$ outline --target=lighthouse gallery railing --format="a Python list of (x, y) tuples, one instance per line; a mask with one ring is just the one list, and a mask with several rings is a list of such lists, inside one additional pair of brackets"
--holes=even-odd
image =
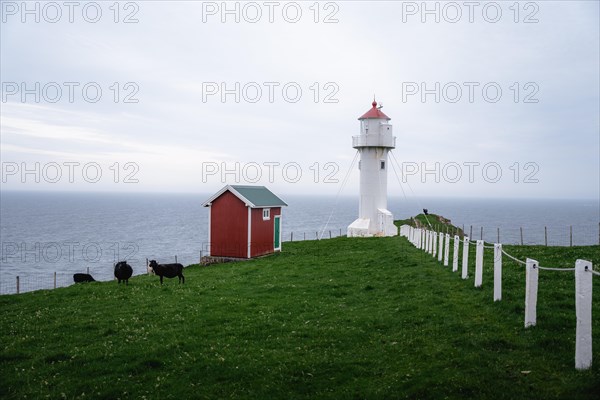
[(352, 137), (353, 147), (380, 147), (395, 148), (396, 142), (396, 138), (390, 134), (382, 134), (378, 133), (376, 134), (370, 134), (355, 136)]

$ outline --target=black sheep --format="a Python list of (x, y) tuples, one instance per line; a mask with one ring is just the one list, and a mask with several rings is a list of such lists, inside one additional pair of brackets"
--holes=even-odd
[(117, 279), (119, 284), (120, 284), (123, 280), (127, 286), (128, 284), (128, 279), (132, 276), (133, 272), (133, 270), (131, 266), (124, 261), (123, 261), (116, 263), (114, 270), (114, 274)]
[(163, 277), (172, 278), (179, 276), (179, 283), (185, 283), (185, 279), (183, 275), (183, 265), (179, 263), (169, 264), (159, 264), (154, 260), (149, 261), (149, 267), (153, 270), (155, 274), (159, 276), (161, 285), (162, 285), (163, 281)]
[(81, 273), (77, 273), (73, 275), (73, 279), (75, 283), (93, 282), (96, 280), (89, 274)]

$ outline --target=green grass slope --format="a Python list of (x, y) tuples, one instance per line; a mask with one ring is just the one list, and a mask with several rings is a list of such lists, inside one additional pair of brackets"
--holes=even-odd
[(453, 225), (450, 220), (442, 216), (435, 214), (428, 214), (427, 216), (423, 214), (419, 214), (414, 217), (403, 220), (397, 220), (393, 222), (398, 226), (407, 225), (418, 228), (423, 228), (440, 232), (449, 233), (452, 235), (459, 235), (461, 238), (465, 235), (461, 228)]
[[(574, 370), (575, 324), (573, 273), (540, 271), (537, 327), (523, 329), (525, 271), (520, 265), (504, 260), (504, 301), (492, 302), (492, 255), (486, 251), (483, 288), (473, 288), (473, 252), (470, 279), (464, 280), (400, 237), (359, 239), (338, 238), (329, 240), (286, 243), (281, 254), (247, 262), (187, 268), (185, 286), (168, 279), (162, 288), (154, 276), (135, 277), (127, 287), (113, 282), (84, 284), (61, 289), (0, 297), (0, 399), (34, 398), (165, 399), (207, 398), (312, 399), (476, 398), (481, 399), (597, 399), (600, 392), (600, 297), (596, 290), (593, 307), (594, 357), (592, 369), (584, 372)], [(576, 258), (590, 259), (600, 265), (600, 247), (506, 247), (517, 257), (532, 257), (549, 266), (572, 266)]]

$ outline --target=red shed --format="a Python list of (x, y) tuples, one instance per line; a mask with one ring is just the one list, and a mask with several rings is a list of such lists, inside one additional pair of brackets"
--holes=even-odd
[(208, 220), (209, 230), (209, 255), (219, 257), (250, 258), (281, 251), (281, 211), (283, 206), (288, 205), (264, 186), (227, 185), (206, 201), (202, 206), (209, 207), (209, 216)]

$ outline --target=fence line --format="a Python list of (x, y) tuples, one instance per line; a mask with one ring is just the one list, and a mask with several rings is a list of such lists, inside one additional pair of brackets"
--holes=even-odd
[[(592, 335), (591, 331), (592, 317), (592, 276), (600, 276), (600, 272), (593, 270), (592, 262), (585, 260), (577, 260), (574, 268), (568, 267), (557, 268), (540, 266), (538, 261), (528, 258), (524, 262), (504, 251), (501, 243), (495, 243), (491, 246), (486, 246), (484, 240), (482, 239), (473, 242), (476, 246), (474, 287), (481, 287), (484, 255), (485, 249), (493, 249), (494, 271), (494, 288), (493, 301), (502, 301), (502, 254), (521, 264), (525, 264), (526, 283), (525, 288), (525, 304), (524, 327), (528, 328), (537, 325), (537, 306), (539, 275), (540, 270), (556, 272), (575, 272), (576, 319), (575, 368), (579, 370), (591, 369), (592, 361)], [(422, 244), (423, 238), (433, 237), (434, 241), (438, 234), (427, 229), (403, 225), (400, 230), (400, 235), (406, 237), (416, 248), (427, 250)], [(466, 235), (463, 239), (462, 268), (462, 279), (467, 279), (468, 272), (469, 245), (472, 241)], [(456, 272), (458, 268), (459, 249), (460, 237), (455, 234), (454, 239), (453, 267), (452, 271)], [(446, 234), (445, 247), (440, 233), (440, 240), (439, 251), (449, 251), (450, 243), (450, 235)], [(448, 266), (448, 256), (444, 256), (444, 266)], [(438, 263), (443, 260), (438, 256)], [(480, 235), (483, 239), (483, 229)]]
[[(90, 269), (88, 266), (85, 270), (62, 272), (55, 271), (41, 274), (42, 273), (23, 275), (17, 275), (9, 281), (3, 279), (0, 283), (0, 295), (24, 293), (39, 290), (49, 290), (71, 286), (75, 283), (73, 277), (74, 273), (85, 273), (90, 274)], [(149, 259), (147, 257), (144, 272), (134, 270), (134, 276), (138, 276), (148, 274), (147, 268)], [(114, 279), (112, 272), (114, 265), (107, 269), (111, 272), (112, 279), (105, 280), (99, 279), (95, 279), (98, 281), (109, 281)], [(174, 259), (177, 264), (178, 256), (175, 254)], [(101, 268), (107, 270), (106, 266)]]
[[(8, 281), (4, 278), (0, 283), (0, 295), (11, 294), (17, 294), (39, 290), (48, 290), (70, 286), (74, 284), (73, 277), (73, 273), (85, 273), (90, 274), (90, 269), (88, 266), (85, 271), (61, 272), (53, 272), (41, 274), (40, 273), (24, 275), (18, 275)], [(323, 240), (332, 238), (345, 236), (342, 228), (329, 230), (327, 235), (319, 239), (319, 233), (315, 231), (315, 236), (309, 235), (305, 231), (300, 234), (291, 232), (288, 240), (281, 240), (285, 242), (303, 240)], [(149, 259), (145, 258), (145, 268), (143, 272), (134, 273), (134, 276), (147, 274), (147, 267)], [(200, 250), (198, 260), (201, 260), (206, 250)], [(174, 262), (178, 263), (178, 255), (174, 255)]]
[[(479, 239), (489, 242), (510, 244), (517, 245), (549, 245), (560, 246), (591, 245), (600, 244), (600, 221), (596, 228), (593, 224), (575, 227), (573, 225), (555, 226), (544, 226), (542, 232), (541, 228), (527, 230), (522, 227), (514, 228), (504, 228), (496, 227), (496, 229), (484, 229), (484, 225), (479, 227)], [(468, 226), (465, 231), (465, 225), (462, 226), (462, 230), (456, 227), (448, 227), (448, 225), (438, 224), (433, 223), (431, 230), (455, 234), (460, 234), (461, 237), (466, 236), (470, 238), (474, 238), (473, 231), (478, 227), (474, 225)], [(501, 235), (503, 239), (501, 242)]]
[[(333, 230), (323, 231), (323, 236), (320, 236), (318, 231), (315, 231), (315, 235), (309, 234), (307, 239), (307, 232), (302, 232), (298, 234), (294, 232), (290, 232), (289, 240), (286, 240), (286, 238), (282, 238), (282, 242), (288, 242), (310, 240), (320, 240), (346, 236), (343, 232), (343, 227), (338, 229), (331, 229)], [(328, 233), (328, 237), (324, 236), (327, 231)]]

